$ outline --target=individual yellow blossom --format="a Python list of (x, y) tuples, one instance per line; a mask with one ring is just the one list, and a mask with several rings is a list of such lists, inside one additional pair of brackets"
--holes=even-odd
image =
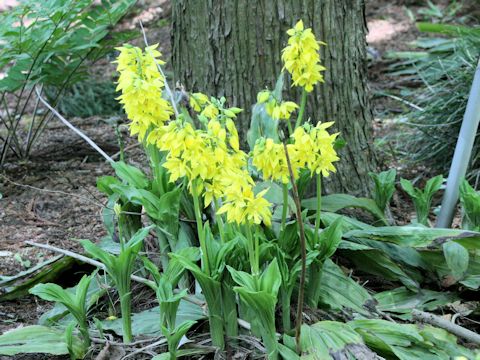
[(257, 95), (257, 102), (260, 103), (264, 103), (268, 101), (271, 95), (271, 92), (267, 90), (262, 90), (264, 91), (260, 91)]
[(211, 120), (216, 118), (219, 114), (219, 109), (213, 104), (211, 103), (205, 107), (201, 113), (201, 114)]
[(198, 92), (199, 93), (194, 93), (190, 94), (189, 103), (193, 110), (198, 113), (201, 112), (205, 105), (209, 103), (209, 99), (208, 96), (202, 93)]
[(118, 98), (123, 105), (127, 116), (132, 122), (129, 124), (131, 135), (138, 135), (139, 141), (143, 141), (146, 134), (149, 129), (161, 126), (168, 120), (173, 113), (171, 105), (168, 101), (162, 98), (162, 91), (165, 81), (157, 67), (157, 62), (160, 66), (165, 63), (158, 58), (162, 55), (156, 49), (158, 45), (148, 46), (143, 53), (140, 48), (126, 45), (117, 49), (121, 52), (116, 61), (119, 74), (118, 84), (116, 90), (123, 92)]
[(290, 119), (291, 113), (296, 110), (298, 106), (295, 102), (289, 101), (278, 101), (275, 97), (271, 92), (267, 90), (263, 90), (257, 94), (257, 103), (265, 103), (265, 109), (268, 115), (274, 119), (279, 120), (286, 120)]
[(323, 76), (321, 72), (326, 68), (320, 64), (319, 48), (320, 44), (325, 44), (317, 41), (310, 28), (305, 29), (302, 20), (299, 20), (293, 29), (286, 31), (289, 36), (288, 45), (283, 49), (282, 60), (284, 63), (284, 68), (292, 75), (293, 85), (302, 87), (308, 92), (313, 91), (313, 86), (319, 82), (324, 82)]
[(297, 109), (298, 105), (294, 102), (290, 101), (286, 101), (278, 102), (274, 99), (266, 103), (266, 110), (270, 117), (274, 119), (282, 119), (286, 120), (290, 119), (291, 113)]

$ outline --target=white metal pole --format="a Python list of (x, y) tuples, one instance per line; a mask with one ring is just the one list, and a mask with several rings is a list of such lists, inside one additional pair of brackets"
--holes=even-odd
[(454, 213), (459, 194), (459, 189), (460, 183), (465, 176), (476, 136), (480, 120), (480, 58), (476, 69), (467, 105), (456, 146), (448, 177), (446, 189), (444, 194), (440, 211), (436, 224), (436, 228), (446, 228), (451, 226)]

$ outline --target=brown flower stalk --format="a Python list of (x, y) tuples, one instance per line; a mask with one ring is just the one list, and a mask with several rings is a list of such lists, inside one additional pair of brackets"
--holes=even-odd
[(300, 339), (303, 314), (304, 295), (305, 291), (304, 289), (305, 285), (306, 271), (306, 245), (304, 227), (301, 212), (301, 205), (295, 180), (287, 148), (286, 142), (283, 142), (290, 177), (290, 181), (292, 185), (292, 192), (296, 208), (296, 217), (299, 228), (301, 251), (301, 269), (300, 282), (297, 305), (296, 323), (295, 334), (297, 353), (301, 353)]

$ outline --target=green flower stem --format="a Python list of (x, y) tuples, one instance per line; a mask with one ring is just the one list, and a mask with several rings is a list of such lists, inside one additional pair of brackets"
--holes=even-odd
[(259, 227), (257, 226), (256, 225), (254, 237), (255, 241), (255, 260), (256, 268), (258, 275), (260, 272), (260, 247), (259, 243), (260, 235), (258, 231)]
[(162, 180), (162, 176), (163, 172), (161, 168), (162, 159), (160, 152), (156, 146), (152, 145), (146, 145), (145, 147), (150, 160), (153, 176), (153, 183), (160, 193), (161, 194), (165, 193), (167, 189), (164, 189)]
[(90, 347), (91, 343), (90, 335), (89, 334), (88, 330), (88, 326), (86, 318), (84, 319), (81, 320), (83, 321), (79, 321), (79, 330), (82, 336), (83, 340), (84, 343), (87, 348)]
[(270, 329), (264, 329), (264, 333), (262, 337), (263, 342), (267, 351), (268, 355), (267, 355), (269, 360), (276, 360), (279, 358), (278, 355), (278, 342), (276, 334), (276, 329), (273, 323), (273, 326), (270, 326)]
[(124, 343), (130, 343), (132, 340), (131, 317), (131, 296), (130, 289), (128, 289), (128, 293), (124, 292), (120, 293), (120, 301), (122, 318), (123, 328), (123, 339)]
[[(307, 303), (314, 309), (318, 304), (320, 293), (319, 294), (320, 283), (318, 280), (322, 267), (322, 263), (313, 262), (309, 267), (309, 280), (307, 292), (306, 296), (307, 298)], [(316, 184), (317, 200), (315, 226), (315, 244), (318, 245), (319, 243), (319, 233), (321, 218), (321, 185), (322, 177), (321, 173), (317, 175)]]
[(115, 126), (115, 131), (117, 138), (118, 143), (120, 151), (120, 161), (124, 161), (124, 144), (122, 136), (120, 130), (118, 123), (116, 127)]
[(289, 133), (289, 135), (292, 135), (293, 133), (293, 129), (291, 124), (290, 119), (286, 119), (288, 129)]
[(210, 277), (210, 270), (207, 251), (205, 241), (205, 235), (203, 227), (203, 223), (202, 214), (200, 208), (199, 199), (199, 195), (197, 194), (196, 183), (192, 183), (192, 193), (194, 205), (195, 215), (199, 240), (202, 253), (202, 260), (204, 268), (205, 273)]
[(302, 125), (302, 122), (305, 109), (306, 105), (307, 95), (308, 95), (307, 91), (303, 88), (302, 92), (302, 96), (301, 101), (300, 108), (296, 123), (295, 124), (295, 129)]
[(291, 302), (291, 293), (287, 290), (283, 289), (281, 293), (282, 301), (281, 305), (282, 315), (282, 320), (283, 332), (287, 332), (292, 329), (291, 328), (291, 318), (290, 314)]
[(249, 257), (252, 275), (257, 276), (259, 275), (259, 265), (257, 261), (256, 248), (250, 224), (246, 224), (245, 227), (246, 230), (248, 243)]
[(122, 215), (119, 215), (117, 221), (119, 223), (118, 230), (119, 240), (120, 246), (120, 250), (122, 253), (125, 249), (125, 243), (123, 237), (122, 230), (122, 226), (120, 224), (120, 216)]
[(226, 336), (232, 339), (238, 337), (238, 319), (236, 299), (235, 292), (232, 290), (233, 286), (233, 282), (228, 272), (221, 285), (222, 287), (222, 301), (223, 313), (225, 332)]
[(319, 234), (318, 234), (320, 226), (321, 218), (321, 195), (322, 189), (321, 191), (322, 181), (322, 176), (320, 172), (317, 176), (316, 190), (317, 194), (316, 193), (317, 199), (316, 215), (315, 226), (315, 234), (316, 244), (318, 244), (319, 238)]
[[(215, 217), (216, 222), (217, 220), (218, 228), (219, 232), (222, 243), (225, 243), (224, 229), (224, 225), (222, 216), (216, 214)], [(215, 197), (214, 200), (215, 212), (217, 212), (219, 208), (219, 203), (217, 199)]]
[(287, 213), (288, 213), (288, 184), (283, 184), (283, 204), (282, 213), (281, 230), (283, 231), (285, 229)]
[(319, 280), (321, 276), (322, 268), (323, 264), (317, 261), (315, 261), (309, 265), (309, 278), (307, 292), (306, 296), (308, 305), (312, 308), (317, 308), (320, 297), (320, 286), (321, 284)]

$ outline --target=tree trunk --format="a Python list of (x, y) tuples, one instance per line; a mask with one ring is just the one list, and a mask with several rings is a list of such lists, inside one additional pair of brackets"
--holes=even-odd
[[(374, 168), (376, 164), (372, 148), (372, 118), (366, 88), (367, 81), (364, 0), (173, 0), (173, 39), (172, 59), (175, 77), (190, 91), (200, 91), (217, 97), (225, 96), (231, 106), (238, 106), (246, 110), (238, 120), (239, 131), (244, 140), (249, 126), (251, 106), (256, 102), (256, 93), (267, 86), (272, 89), (282, 68), (281, 51), (287, 40), (286, 30), (302, 18), (306, 27), (312, 27), (317, 39), (328, 43), (321, 50), (322, 62), (326, 66), (325, 83), (315, 89), (308, 98), (309, 106), (305, 118), (311, 117), (313, 121), (335, 121), (336, 128), (348, 144), (340, 151), (341, 161), (337, 162), (338, 173), (325, 182), (327, 191), (346, 192), (352, 194), (367, 193), (369, 186), (368, 172)], [(289, 98), (299, 102), (301, 92), (297, 89), (291, 89)]]

